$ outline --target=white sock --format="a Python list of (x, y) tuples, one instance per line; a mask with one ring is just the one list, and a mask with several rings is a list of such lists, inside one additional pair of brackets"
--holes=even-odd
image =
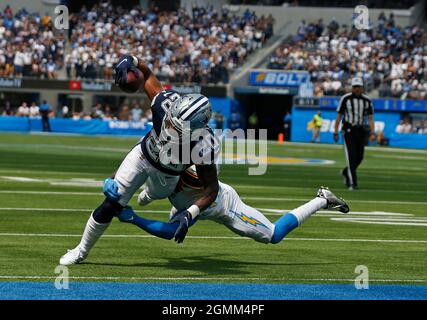
[(316, 197), (316, 198), (295, 209), (290, 211), (290, 213), (294, 214), (297, 218), (299, 226), (300, 225), (309, 217), (317, 211), (327, 206), (327, 200), (322, 198)]
[(144, 189), (139, 195), (137, 201), (140, 206), (145, 206), (152, 202), (153, 200), (153, 198), (152, 200)]
[(96, 222), (91, 214), (84, 231), (82, 237), (80, 244), (78, 245), (81, 250), (86, 254), (88, 254), (91, 249), (95, 244), (96, 242), (101, 236), (110, 224), (111, 223), (100, 223)]

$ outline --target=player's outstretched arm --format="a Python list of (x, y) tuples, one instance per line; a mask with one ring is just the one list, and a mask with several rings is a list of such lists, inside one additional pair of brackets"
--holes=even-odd
[(196, 170), (203, 187), (200, 197), (190, 207), (185, 210), (181, 210), (174, 215), (168, 223), (178, 225), (174, 236), (175, 241), (179, 243), (183, 242), (186, 236), (189, 226), (195, 222), (200, 212), (208, 208), (214, 201), (218, 195), (219, 185), (217, 176), (216, 165), (212, 164), (213, 165), (196, 165)]
[(199, 211), (193, 218), (198, 215), (199, 212), (204, 210), (208, 208), (215, 200), (218, 194), (219, 186), (216, 167), (215, 163), (210, 165), (196, 165), (197, 174), (201, 182), (203, 187), (201, 196), (199, 198), (193, 205), (198, 207)]
[(143, 73), (145, 81), (144, 86), (144, 90), (151, 101), (157, 94), (163, 90), (163, 87), (161, 83), (151, 70), (142, 60), (143, 59), (138, 59), (137, 68)]

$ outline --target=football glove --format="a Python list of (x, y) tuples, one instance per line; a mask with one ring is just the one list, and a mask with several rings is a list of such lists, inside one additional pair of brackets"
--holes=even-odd
[(127, 75), (128, 71), (134, 71), (135, 74), (138, 75), (138, 70), (135, 65), (134, 58), (133, 56), (129, 55), (125, 55), (120, 58), (118, 62), (115, 66), (115, 73), (114, 78), (115, 80), (115, 84), (119, 86), (121, 85), (125, 85), (127, 82)]
[(103, 192), (104, 194), (109, 200), (117, 202), (120, 198), (120, 194), (118, 192), (118, 187), (117, 183), (114, 179), (108, 178), (104, 181)]
[(170, 219), (169, 223), (179, 223), (179, 225), (174, 235), (174, 238), (176, 242), (181, 243), (183, 242), (188, 231), (192, 218), (191, 214), (186, 210), (182, 210), (178, 212)]

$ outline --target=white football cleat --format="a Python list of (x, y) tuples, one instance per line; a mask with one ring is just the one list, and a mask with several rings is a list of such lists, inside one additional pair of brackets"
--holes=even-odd
[(327, 205), (326, 209), (339, 211), (343, 213), (348, 213), (350, 210), (348, 204), (342, 198), (338, 197), (327, 188), (328, 187), (323, 187), (323, 186), (319, 188), (318, 192), (317, 197), (325, 199), (327, 201)]
[(66, 265), (64, 266), (70, 265), (77, 264), (85, 260), (87, 256), (87, 253), (83, 253), (81, 249), (77, 246), (77, 247), (71, 250), (67, 250), (67, 253), (63, 255), (60, 259), (60, 265)]

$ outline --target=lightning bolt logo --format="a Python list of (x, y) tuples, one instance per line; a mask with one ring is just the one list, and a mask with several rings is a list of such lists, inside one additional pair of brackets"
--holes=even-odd
[(264, 72), (259, 73), (256, 77), (256, 82), (262, 82), (266, 77), (266, 73)]
[(250, 217), (242, 213), (234, 211), (230, 211), (232, 212), (240, 219), (247, 224), (249, 224), (255, 226), (255, 227), (260, 226), (267, 228), (267, 226), (263, 224), (263, 223), (252, 217)]

